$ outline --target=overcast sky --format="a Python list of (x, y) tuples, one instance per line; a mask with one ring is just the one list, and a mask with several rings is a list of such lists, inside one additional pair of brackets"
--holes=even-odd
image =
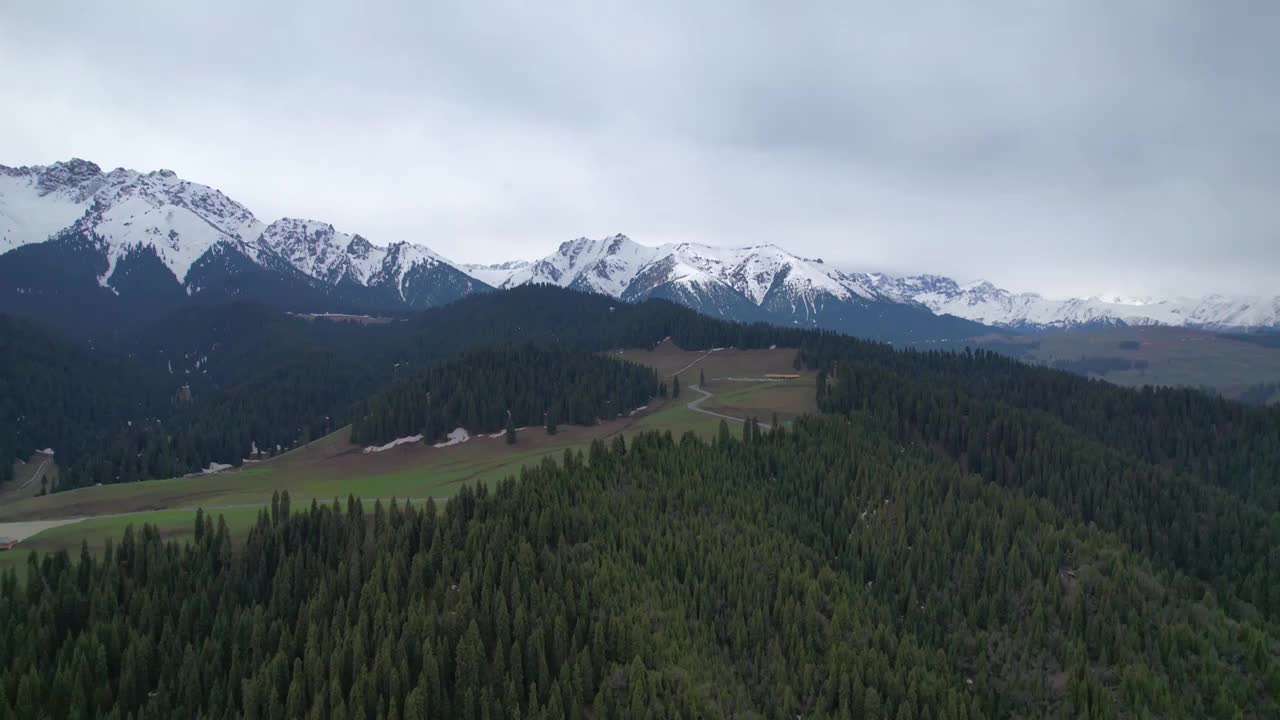
[(639, 242), (698, 241), (717, 245), (768, 242), (853, 269), (943, 273), (1048, 294), (1279, 293), (1280, 266), (1280, 2), (1063, 1), (895, 3), (889, 3), (676, 2), (232, 2), (6, 0), (0, 4), (0, 164), (44, 164), (78, 155), (106, 167), (171, 168), (187, 179), (216, 186), (268, 222), (280, 216), (313, 217), (381, 243), (410, 239), (462, 262), (545, 255), (566, 239), (624, 232)]

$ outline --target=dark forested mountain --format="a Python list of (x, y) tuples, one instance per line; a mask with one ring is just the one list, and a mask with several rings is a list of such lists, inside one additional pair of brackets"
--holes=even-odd
[(550, 421), (581, 425), (595, 424), (599, 419), (616, 417), (648, 403), (659, 391), (659, 381), (653, 369), (580, 351), (529, 344), (468, 352), (426, 370), (357, 405), (353, 413), (352, 442), (377, 445), (401, 437), (421, 435), (425, 442), (434, 442), (459, 426), (472, 433), (490, 433), (503, 429), (507, 424), (543, 426)]
[[(598, 350), (653, 345), (669, 337), (685, 348), (797, 346), (797, 363), (817, 370), (818, 415), (766, 432), (754, 421), (713, 441), (650, 434), (565, 455), (491, 488), (464, 489), (443, 508), (314, 504), (301, 510), (280, 497), (238, 549), (224, 526), (201, 516), (191, 544), (166, 543), (154, 529), (130, 530), (101, 556), (32, 555), (25, 578), (0, 577), (0, 717), (419, 718), (827, 717), (832, 718), (1273, 718), (1280, 705), (1280, 409), (1242, 405), (1189, 390), (1124, 389), (985, 352), (908, 351), (827, 332), (725, 322), (658, 299), (635, 304), (547, 285), (475, 295), (451, 306), (368, 326), (306, 319), (247, 304), (196, 308), (90, 351), (57, 341), (20, 322), (4, 321), (6, 377), (6, 418), (41, 413), (40, 395), (62, 411), (57, 422), (42, 417), (9, 452), (45, 444), (33, 432), (80, 439), (66, 475), (78, 483), (162, 476), (292, 445), (352, 420), (358, 441), (375, 443), (418, 433), (434, 440), (458, 426), (485, 432), (546, 421), (587, 422), (638, 405), (660, 389), (652, 371), (601, 357)], [(163, 382), (134, 398), (126, 381), (145, 370)]]
[(94, 352), (52, 336), (23, 321), (0, 315), (0, 429), (0, 480), (8, 480), (14, 459), (25, 459), (38, 449), (53, 449), (60, 457), (79, 458), (92, 453), (96, 439), (104, 429), (118, 429), (166, 412), (168, 399), (165, 388), (132, 362)]
[[(298, 318), (268, 307), (241, 303), (188, 308), (135, 332), (100, 341), (92, 352), (58, 340), (19, 321), (0, 326), (3, 336), (24, 348), (59, 347), (59, 364), (45, 364), (36, 356), (14, 355), (7, 360), (30, 381), (13, 385), (13, 407), (32, 408), (30, 429), (12, 449), (53, 447), (59, 454), (63, 487), (175, 476), (207, 468), (213, 464), (238, 465), (256, 450), (266, 453), (292, 448), (349, 423), (356, 403), (457, 353), (511, 341), (536, 340), (583, 354), (616, 347), (651, 347), (669, 336), (688, 348), (798, 346), (805, 332), (712, 320), (669, 302), (622, 303), (602, 296), (544, 286), (529, 286), (506, 292), (479, 294), (455, 304), (383, 323), (358, 324)], [(107, 359), (143, 379), (137, 383), (63, 381), (62, 377), (95, 378), (104, 375), (90, 360)], [(138, 409), (106, 415), (79, 409), (92, 403)], [(561, 422), (571, 423), (586, 410), (562, 406)], [(589, 402), (630, 400), (632, 392), (616, 398), (611, 391)], [(57, 405), (65, 392), (68, 406)]]
[(852, 414), (882, 427), (898, 442), (926, 446), (994, 485), (1047, 500), (1063, 515), (1108, 531), (1161, 564), (1207, 582), (1223, 596), (1246, 604), (1275, 621), (1280, 614), (1280, 409), (1247, 406), (1187, 390), (1123, 390), (1068, 374), (1026, 366), (993, 353), (899, 353), (822, 341), (802, 351), (807, 360), (831, 369), (819, 380), (819, 406), (826, 411)]
[(899, 718), (1270, 718), (1280, 711), (1280, 639), (1274, 625), (1241, 617), (1232, 597), (1206, 592), (1197, 580), (1081, 520), (1074, 510), (984, 481), (928, 450), (903, 447), (876, 423), (834, 417), (801, 419), (793, 431), (749, 432), (739, 441), (725, 427), (715, 443), (650, 434), (546, 463), (492, 489), (464, 490), (444, 506), (325, 504), (291, 508), (287, 495), (271, 503), (241, 548), (233, 549), (226, 526), (198, 516), (194, 541), (184, 546), (132, 528), (102, 557), (32, 556), (25, 586), (10, 572), (0, 583), (0, 717), (155, 718), (636, 718), (761, 717)]

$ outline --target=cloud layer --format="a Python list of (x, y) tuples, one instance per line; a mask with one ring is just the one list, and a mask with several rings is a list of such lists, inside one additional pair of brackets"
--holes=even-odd
[(313, 216), (381, 242), (416, 240), (464, 262), (544, 255), (566, 238), (624, 232), (644, 243), (690, 240), (719, 244), (770, 242), (855, 269), (945, 273), (1048, 294), (1276, 293), (1280, 258), (1280, 126), (1280, 5), (1272, 3), (943, 2), (925, 10), (858, 8), (849, 3), (633, 3), (591, 2), (275, 3), (93, 3), (48, 0), (0, 7), (0, 80), (8, 99), (0, 120), (0, 163), (41, 164), (78, 155), (108, 167), (171, 168), (187, 178), (217, 186), (262, 217)]

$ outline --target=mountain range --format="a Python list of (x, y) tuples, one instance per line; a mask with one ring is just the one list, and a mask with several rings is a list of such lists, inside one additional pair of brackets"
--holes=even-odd
[(188, 303), (243, 299), (299, 310), (352, 310), (377, 311), (426, 308), (490, 289), (426, 247), (403, 242), (377, 246), (361, 236), (339, 232), (327, 223), (287, 218), (264, 224), (242, 205), (210, 187), (183, 180), (167, 169), (143, 173), (120, 168), (106, 173), (92, 162), (76, 159), (45, 166), (0, 169), (0, 310), (41, 318), (67, 329), (83, 330), (144, 322)]
[(481, 265), (454, 263), (423, 245), (404, 242), (381, 245), (322, 221), (287, 218), (264, 224), (245, 207), (211, 187), (183, 180), (167, 169), (144, 173), (120, 168), (106, 172), (92, 162), (76, 159), (47, 166), (0, 168), (0, 311), (46, 320), (65, 329), (83, 332), (143, 323), (187, 304), (248, 300), (299, 311), (391, 312), (443, 305), (474, 293), (532, 283), (544, 283), (605, 294), (628, 302), (661, 297), (720, 318), (829, 329), (894, 342), (926, 342), (959, 339), (1002, 329), (1021, 332), (1103, 325), (1168, 325), (1251, 330), (1280, 328), (1280, 297), (1176, 299), (1137, 303), (1098, 298), (1053, 300), (1029, 293), (1015, 294), (986, 282), (964, 283), (936, 275), (895, 276), (843, 270), (819, 259), (801, 257), (770, 243), (732, 248), (689, 243), (644, 246), (623, 235), (566, 241), (545, 258)]

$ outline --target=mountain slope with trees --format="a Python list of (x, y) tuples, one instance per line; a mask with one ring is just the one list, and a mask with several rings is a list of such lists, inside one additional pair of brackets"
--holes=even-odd
[(0, 717), (93, 717), (561, 718), (664, 717), (997, 718), (1275, 717), (1280, 680), (1280, 642), (1273, 624), (1235, 619), (1190, 577), (1159, 567), (1109, 534), (1073, 519), (1046, 502), (987, 483), (922, 449), (905, 449), (874, 424), (830, 416), (802, 419), (793, 431), (749, 432), (739, 441), (725, 427), (715, 443), (650, 434), (546, 463), (492, 489), (465, 490), (446, 505), (362, 507), (358, 501), (292, 508), (286, 495), (265, 510), (241, 550), (233, 550), (226, 528), (201, 516), (192, 544), (167, 543), (152, 530), (131, 531), (103, 557), (33, 556), (25, 588), (11, 573), (0, 582), (0, 645), (9, 661), (0, 671)]
[(468, 352), (424, 371), (367, 400), (359, 402), (353, 413), (351, 442), (378, 445), (400, 437), (422, 434), (424, 442), (434, 442), (459, 426), (471, 433), (493, 433), (511, 424), (518, 426), (543, 426), (557, 421), (590, 426), (602, 418), (613, 418), (646, 404), (659, 393), (659, 381), (653, 369), (593, 354), (531, 344)]
[[(31, 430), (11, 450), (11, 455), (33, 445), (58, 449), (64, 487), (168, 477), (199, 471), (213, 464), (238, 465), (256, 449), (268, 453), (290, 449), (351, 422), (355, 405), (460, 353), (527, 339), (583, 354), (621, 347), (653, 347), (668, 336), (685, 348), (799, 346), (805, 331), (713, 320), (670, 302), (621, 303), (603, 296), (543, 286), (527, 286), (508, 291), (473, 296), (452, 305), (373, 325), (302, 319), (265, 306), (243, 303), (186, 309), (141, 330), (95, 344), (92, 352), (17, 320), (0, 324), (0, 339), (25, 351), (6, 360), (14, 364), (12, 377), (27, 380), (12, 385), (14, 414), (26, 407)], [(47, 345), (57, 346), (57, 362), (47, 363), (24, 352)], [(94, 402), (131, 407), (107, 415), (87, 409)], [(559, 407), (561, 423), (583, 413), (571, 407)], [(103, 362), (122, 369), (114, 377), (95, 368)], [(69, 406), (49, 401), (65, 395)]]

